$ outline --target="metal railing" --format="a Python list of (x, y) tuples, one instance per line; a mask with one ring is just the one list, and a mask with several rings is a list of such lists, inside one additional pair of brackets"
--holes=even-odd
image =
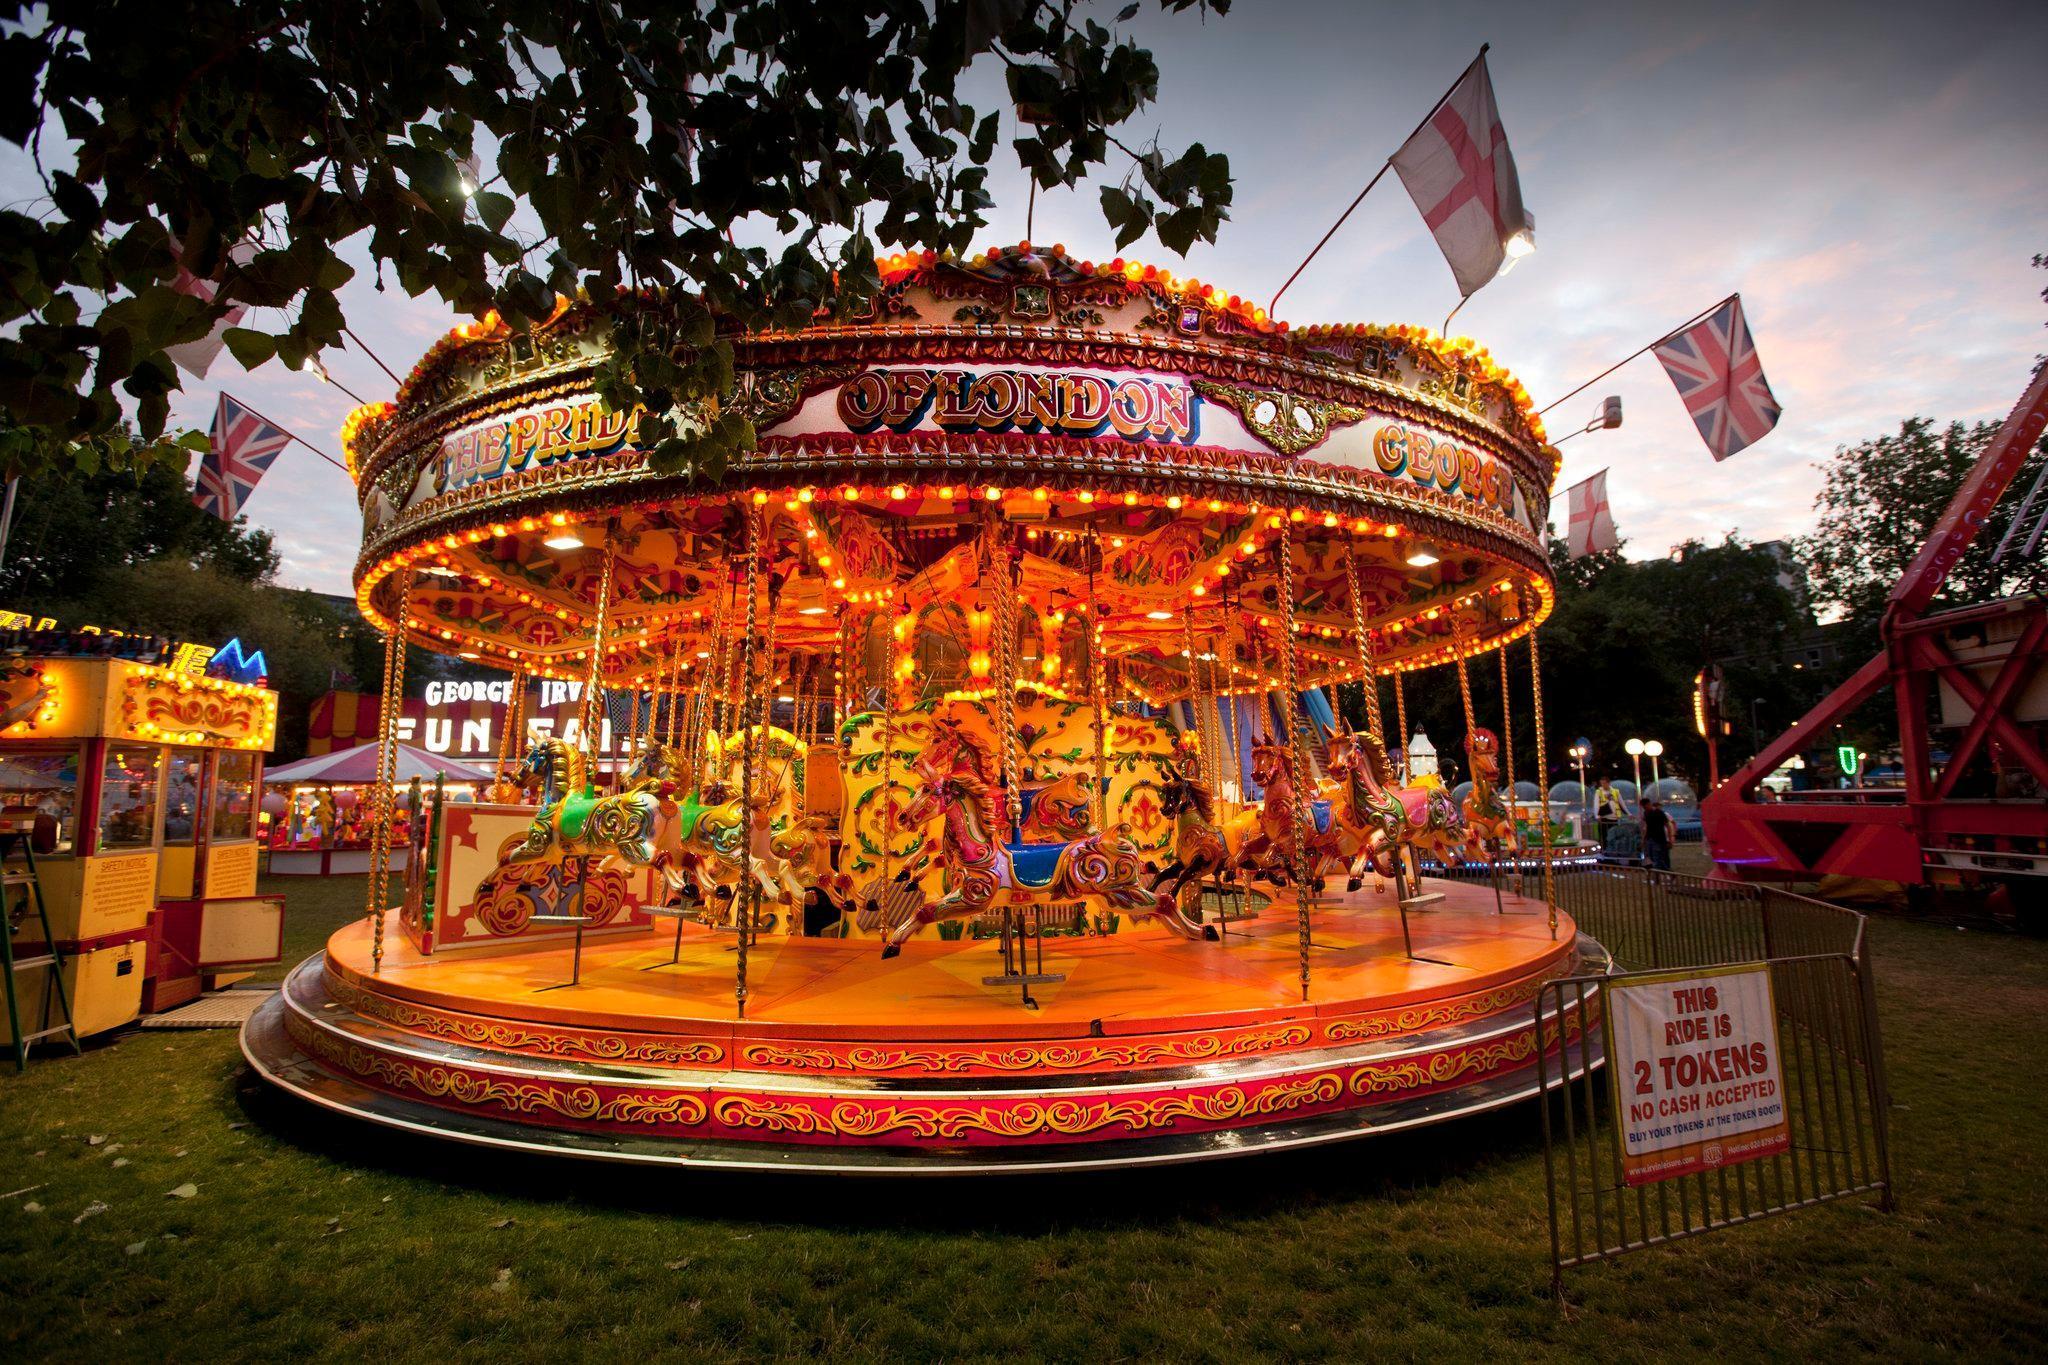
[[(1864, 917), (1853, 911), (1772, 888), (1635, 868), (1604, 867), (1568, 870), (1556, 877), (1558, 903), (1613, 958), (1610, 972), (1548, 982), (1535, 1003), (1538, 1079), (1556, 1092), (1541, 1111), (1552, 1236), (1553, 1288), (1561, 1292), (1563, 1271), (1575, 1266), (1830, 1200), (1875, 1193), (1888, 1210), (1892, 1201), (1885, 1075)], [(1595, 1070), (1606, 1056), (1607, 989), (1679, 969), (1766, 963), (1771, 975), (1790, 1148), (1777, 1154), (1634, 1187), (1625, 1180), (1612, 1097)]]

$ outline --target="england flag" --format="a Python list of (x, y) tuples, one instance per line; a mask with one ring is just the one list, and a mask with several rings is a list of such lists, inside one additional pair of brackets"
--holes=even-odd
[(1616, 548), (1618, 541), (1606, 487), (1607, 471), (1603, 470), (1571, 487), (1567, 493), (1568, 517), (1566, 540), (1569, 558), (1580, 558)]
[[(242, 304), (229, 304), (205, 337), (168, 347), (164, 352), (180, 367), (199, 378), (204, 378), (223, 348), (225, 331), (238, 325), (248, 310)], [(171, 288), (210, 304), (216, 300), (219, 286), (215, 281), (194, 276), (180, 263)], [(229, 260), (236, 266), (246, 265), (256, 254), (255, 244), (246, 241), (237, 244), (228, 253)]]
[(1398, 150), (1391, 161), (1452, 268), (1462, 295), (1468, 297), (1500, 274), (1515, 241), (1526, 247), (1533, 232), (1533, 219), (1524, 207), (1516, 167), (1502, 126), (1483, 52), (1427, 121)]

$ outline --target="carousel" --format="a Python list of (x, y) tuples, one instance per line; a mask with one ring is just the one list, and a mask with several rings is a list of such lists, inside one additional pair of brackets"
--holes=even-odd
[[(1520, 848), (1510, 800), (1516, 725), (1546, 747), (1537, 630), (1554, 598), (1542, 533), (1557, 461), (1523, 389), (1475, 344), (1400, 325), (1291, 328), (1224, 290), (1121, 258), (1100, 263), (1025, 244), (961, 259), (892, 255), (867, 314), (735, 338), (738, 374), (721, 402), (753, 420), (758, 445), (714, 484), (651, 470), (636, 442), (637, 414), (609, 411), (597, 394), (608, 334), (597, 310), (565, 299), (547, 324), (516, 334), (491, 317), (456, 328), (423, 358), (392, 402), (358, 409), (343, 434), (365, 517), (357, 601), (387, 637), (386, 711), (404, 695), (404, 641), (503, 669), (512, 677), (499, 782), (479, 804), (419, 792), (400, 876), (387, 826), (375, 825), (366, 912), (299, 968), (243, 1031), (244, 1053), (269, 1081), (334, 1111), (475, 1143), (644, 1162), (852, 1172), (1030, 1171), (1179, 1161), (1337, 1140), (1455, 1118), (1536, 1094), (1536, 1001), (1543, 982), (1605, 961), (1553, 902), (1549, 848)], [(1407, 689), (1457, 687), (1466, 730), (1443, 745), (1471, 789), (1407, 770)], [(1507, 710), (1475, 716), (1470, 671), (1498, 668)], [(566, 724), (531, 722), (534, 697), (577, 700)], [(390, 744), (379, 800), (395, 796)]]

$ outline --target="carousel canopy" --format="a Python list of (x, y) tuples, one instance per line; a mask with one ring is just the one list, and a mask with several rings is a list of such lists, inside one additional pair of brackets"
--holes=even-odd
[[(758, 444), (714, 483), (649, 467), (637, 438), (638, 413), (610, 411), (598, 392), (617, 305), (566, 300), (548, 321), (517, 332), (493, 316), (458, 327), (424, 356), (392, 402), (358, 408), (342, 433), (364, 512), (356, 591), (366, 618), (423, 646), (543, 679), (584, 679), (595, 645), (605, 688), (678, 692), (729, 691), (723, 646), (752, 626), (771, 654), (777, 693), (895, 694), (907, 703), (989, 692), (1001, 675), (1057, 698), (1104, 692), (1138, 703), (1308, 687), (1453, 662), (1523, 637), (1549, 612), (1554, 592), (1543, 533), (1558, 458), (1521, 386), (1473, 342), (1407, 326), (1286, 326), (1233, 293), (1120, 258), (1097, 262), (1024, 244), (962, 259), (903, 253), (880, 261), (883, 291), (860, 312), (733, 338), (739, 373), (720, 402), (674, 415), (682, 427), (737, 412), (753, 423)], [(744, 601), (739, 563), (758, 563), (762, 590)]]
[[(374, 741), (351, 748), (310, 757), (267, 771), (265, 784), (286, 785), (323, 784), (370, 784), (378, 781), (378, 744)], [(439, 777), (458, 782), (486, 782), (492, 779), (488, 772), (409, 744), (397, 744), (396, 782), (405, 783), (416, 777), (427, 782)]]

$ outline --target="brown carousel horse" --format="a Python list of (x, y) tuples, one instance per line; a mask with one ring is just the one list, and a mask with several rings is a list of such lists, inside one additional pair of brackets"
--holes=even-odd
[(1490, 865), (1496, 864), (1504, 851), (1516, 855), (1521, 852), (1516, 821), (1497, 784), (1500, 776), (1499, 740), (1489, 729), (1475, 727), (1465, 742), (1471, 776), (1471, 788), (1462, 805), (1467, 830), (1466, 847), (1482, 854)]
[[(1297, 847), (1294, 832), (1295, 775), (1292, 751), (1280, 744), (1253, 744), (1251, 778), (1264, 792), (1260, 807), (1242, 814), (1223, 828), (1226, 840), (1233, 846), (1233, 865), (1251, 875), (1284, 885), (1294, 877)], [(1315, 878), (1331, 851), (1328, 846), (1329, 828), (1317, 829), (1318, 803), (1310, 800), (1307, 854), (1310, 878)]]
[[(1167, 894), (1178, 905), (1186, 888), (1192, 883), (1198, 890), (1204, 879), (1231, 874), (1235, 866), (1224, 829), (1214, 821), (1212, 796), (1207, 786), (1196, 777), (1183, 773), (1173, 761), (1162, 762), (1161, 812), (1175, 821), (1171, 861), (1155, 875), (1150, 886), (1156, 893), (1164, 882), (1173, 882)], [(1195, 909), (1188, 917), (1198, 921), (1201, 913)]]

